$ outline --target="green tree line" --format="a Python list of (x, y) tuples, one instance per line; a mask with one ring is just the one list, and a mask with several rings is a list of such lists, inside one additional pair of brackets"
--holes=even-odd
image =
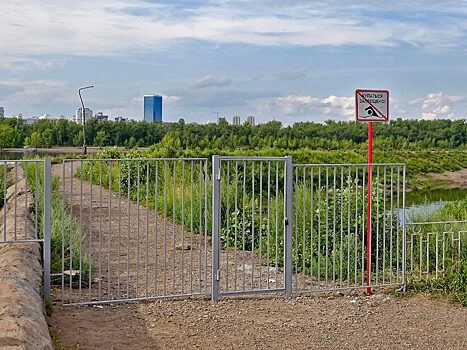
[[(229, 125), (226, 121), (204, 125), (186, 124), (182, 118), (178, 123), (164, 123), (160, 122), (148, 123), (144, 121), (119, 122), (105, 121), (92, 118), (86, 124), (86, 139), (88, 145), (101, 146), (148, 147), (161, 142), (174, 148), (195, 149), (260, 149), (266, 147), (290, 150), (306, 148), (324, 150), (350, 149), (365, 148), (367, 143), (367, 123), (327, 121), (323, 124), (308, 122), (300, 122), (285, 127), (280, 121), (273, 121), (255, 126), (245, 125)], [(374, 149), (448, 149), (465, 148), (467, 143), (467, 124), (465, 119), (453, 121), (449, 120), (406, 120), (399, 119), (384, 123), (374, 123)], [(28, 125), (22, 120), (14, 118), (0, 118), (0, 148), (31, 146), (32, 147), (79, 146), (83, 144), (82, 126), (66, 119), (54, 120), (40, 120)]]

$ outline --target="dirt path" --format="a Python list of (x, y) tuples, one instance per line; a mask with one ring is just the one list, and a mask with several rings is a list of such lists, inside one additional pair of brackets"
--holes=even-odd
[[(467, 348), (467, 311), (447, 303), (422, 297), (406, 298), (395, 298), (380, 290), (374, 295), (369, 297), (360, 292), (311, 295), (286, 299), (281, 295), (272, 295), (225, 299), (213, 304), (206, 296), (177, 299), (161, 299), (150, 302), (109, 304), (100, 306), (60, 306), (61, 288), (56, 286), (52, 292), (56, 307), (54, 314), (48, 320), (52, 336), (61, 330), (60, 340), (68, 347), (79, 343), (81, 349), (189, 349), (198, 347), (205, 349), (252, 349), (379, 348)], [(176, 294), (190, 290), (192, 280), (195, 291), (201, 284), (201, 292), (210, 276), (205, 269), (205, 261), (211, 261), (204, 248), (211, 244), (202, 236), (193, 234), (193, 244), (187, 249), (182, 246), (182, 237), (191, 241), (191, 233), (149, 210), (147, 221), (145, 208), (130, 202), (94, 185), (92, 198), (89, 183), (76, 181), (71, 185), (71, 177), (66, 175), (66, 200), (72, 205), (75, 218), (82, 220), (83, 230), (91, 237), (92, 244), (83, 246), (83, 252), (91, 252), (92, 261), (101, 260), (101, 270), (91, 288), (84, 286), (80, 297), (79, 289), (65, 290), (64, 298), (75, 302), (89, 298), (97, 300), (151, 296)], [(153, 235), (156, 223), (160, 229), (166, 225), (168, 234), (157, 237)], [(83, 202), (74, 196), (71, 204), (71, 188), (75, 195), (83, 192)], [(54, 175), (62, 175), (60, 165), (53, 168)], [(139, 213), (140, 217), (139, 231), (134, 227)], [(189, 264), (191, 252), (196, 258)], [(164, 239), (167, 252), (162, 251)], [(181, 268), (182, 255), (186, 264)], [(146, 257), (158, 257), (146, 261)], [(134, 253), (139, 246), (139, 255)]]
[(467, 310), (443, 302), (422, 297), (398, 298), (382, 293), (368, 297), (361, 294), (350, 295), (317, 295), (291, 298), (287, 300), (282, 297), (265, 297), (225, 299), (215, 303), (205, 299), (161, 300), (150, 303), (105, 305), (101, 308), (95, 307), (58, 307), (49, 322), (52, 335), (61, 329), (60, 339), (66, 347), (79, 344), (81, 349), (193, 349), (198, 347), (202, 349), (333, 349), (341, 348), (382, 349), (410, 348), (415, 349), (462, 349), (467, 347)]

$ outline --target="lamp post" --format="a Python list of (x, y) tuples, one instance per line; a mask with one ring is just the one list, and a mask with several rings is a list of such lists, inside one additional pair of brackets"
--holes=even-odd
[(81, 101), (82, 107), (83, 128), (83, 148), (85, 156), (87, 154), (87, 150), (85, 132), (85, 121), (86, 123), (85, 114), (85, 109), (83, 101), (81, 94), (81, 90), (92, 88), (94, 87), (92, 84), (91, 86), (87, 86), (85, 87), (79, 88), (79, 96)]

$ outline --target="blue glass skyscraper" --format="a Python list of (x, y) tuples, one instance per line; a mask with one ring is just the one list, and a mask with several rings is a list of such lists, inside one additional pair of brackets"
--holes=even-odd
[(145, 95), (144, 98), (144, 120), (148, 122), (161, 121), (162, 121), (162, 96), (156, 95)]

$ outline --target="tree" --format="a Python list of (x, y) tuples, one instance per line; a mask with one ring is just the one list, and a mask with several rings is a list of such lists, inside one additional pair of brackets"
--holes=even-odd
[(29, 138), (26, 138), (26, 142), (28, 146), (35, 148), (38, 148), (42, 146), (43, 142), (41, 135), (39, 132), (33, 132)]
[(13, 146), (14, 136), (14, 132), (12, 128), (8, 125), (0, 125), (0, 149), (2, 149), (2, 150), (7, 147), (11, 147)]
[(106, 146), (108, 137), (105, 131), (98, 131), (95, 138), (94, 139), (94, 143), (100, 147), (101, 149)]

